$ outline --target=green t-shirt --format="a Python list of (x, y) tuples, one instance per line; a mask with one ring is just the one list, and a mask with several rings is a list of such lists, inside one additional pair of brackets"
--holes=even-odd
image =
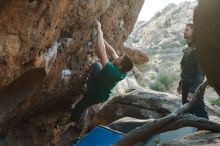
[(127, 76), (127, 73), (122, 73), (119, 69), (119, 68), (115, 66), (115, 65), (108, 61), (101, 71), (94, 77), (90, 92), (89, 90), (89, 94), (93, 97), (90, 97), (94, 99), (95, 100), (100, 100), (98, 101), (102, 102), (106, 101), (109, 98), (111, 93), (112, 93), (112, 90), (116, 84)]

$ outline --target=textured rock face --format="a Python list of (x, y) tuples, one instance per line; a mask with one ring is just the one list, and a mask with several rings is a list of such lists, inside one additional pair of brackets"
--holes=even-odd
[[(59, 139), (55, 139), (60, 133), (63, 124), (65, 113), (73, 102), (77, 99), (78, 95), (83, 92), (84, 84), (88, 74), (89, 65), (97, 59), (94, 54), (96, 46), (96, 34), (93, 23), (95, 19), (99, 19), (103, 26), (104, 35), (107, 41), (115, 47), (120, 54), (127, 50), (123, 45), (133, 27), (144, 0), (132, 1), (134, 0), (105, 0), (51, 0), (29, 0), (25, 1), (7, 0), (1, 0), (0, 4), (0, 96), (1, 103), (0, 130), (1, 140), (0, 145), (13, 145), (15, 141), (21, 145), (47, 145), (59, 143)], [(19, 137), (24, 137), (28, 138), (21, 142)], [(60, 128), (54, 128), (57, 124)], [(143, 54), (142, 58), (147, 58)]]
[(15, 1), (11, 0), (4, 3), (3, 7), (1, 10), (1, 14), (0, 16), (1, 20), (0, 24), (1, 36), (1, 45), (0, 49), (1, 55), (1, 82), (0, 87), (4, 87), (10, 83), (16, 78), (17, 78), (26, 71), (34, 67), (34, 60), (41, 51), (48, 45), (57, 39), (61, 29), (63, 21), (62, 17), (68, 12), (68, 5), (70, 5), (67, 0), (63, 1), (55, 1), (51, 2), (47, 1), (42, 2), (38, 1)]
[(220, 1), (216, 0), (209, 1), (203, 0), (199, 0), (199, 3), (197, 8), (194, 13), (195, 33), (195, 40), (198, 47), (198, 53), (199, 59), (207, 77), (209, 84), (215, 88), (215, 89), (218, 93), (220, 96), (220, 65), (219, 61), (220, 49), (220, 27), (219, 29), (220, 23), (219, 15), (220, 11)]
[[(108, 40), (113, 43), (114, 41), (114, 46), (119, 48), (123, 47), (123, 43), (133, 27), (133, 24), (141, 7), (142, 1), (135, 2), (129, 1), (119, 2), (121, 1), (103, 1), (99, 0), (93, 1), (72, 1), (68, 0), (56, 1), (42, 1), (36, 0), (21, 2), (11, 0), (9, 1), (2, 1), (1, 4), (2, 8), (0, 17), (1, 19), (0, 24), (1, 36), (0, 50), (1, 56), (0, 60), (1, 64), (1, 77), (0, 75), (1, 82), (0, 87), (2, 88), (10, 83), (31, 67), (36, 67), (36, 61), (43, 51), (46, 51), (46, 48), (50, 47), (52, 43), (61, 37), (73, 37), (74, 44), (74, 48), (76, 47), (78, 51), (80, 47), (84, 47), (90, 40), (92, 28), (91, 26), (95, 19), (100, 19), (104, 27), (104, 31)], [(37, 64), (38, 67), (43, 64)]]

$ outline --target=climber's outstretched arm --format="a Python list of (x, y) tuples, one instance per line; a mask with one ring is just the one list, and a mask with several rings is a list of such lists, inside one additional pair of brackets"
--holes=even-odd
[(106, 49), (108, 54), (111, 55), (111, 56), (113, 60), (119, 57), (114, 48), (105, 40), (104, 39), (104, 43), (106, 47)]
[(106, 52), (105, 45), (103, 37), (103, 33), (101, 27), (101, 25), (99, 21), (95, 22), (97, 23), (98, 40), (98, 56), (102, 65), (104, 66), (108, 61), (107, 53)]

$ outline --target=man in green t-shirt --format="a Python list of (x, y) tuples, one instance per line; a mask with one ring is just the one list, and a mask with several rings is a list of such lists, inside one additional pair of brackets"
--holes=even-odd
[[(133, 64), (130, 58), (126, 55), (119, 57), (113, 47), (111, 46), (104, 40), (100, 22), (98, 21), (97, 21), (98, 43), (98, 56), (100, 60), (101, 64), (100, 63), (96, 63), (92, 65), (91, 69), (91, 73), (87, 83), (88, 88), (84, 95), (83, 99), (76, 104), (71, 114), (71, 120), (74, 122), (78, 123), (85, 109), (92, 105), (100, 103), (105, 101), (109, 98), (113, 88), (116, 84), (127, 76), (127, 72), (131, 70), (133, 68)], [(107, 51), (110, 56), (111, 54), (112, 61), (110, 62), (107, 55)]]

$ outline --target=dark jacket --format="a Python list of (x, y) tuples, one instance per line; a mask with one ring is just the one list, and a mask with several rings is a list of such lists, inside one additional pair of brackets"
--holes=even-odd
[(190, 91), (192, 93), (194, 93), (195, 89), (197, 88), (199, 84), (201, 84), (204, 79), (204, 73), (201, 68), (197, 60), (196, 55), (196, 51), (195, 53), (196, 48), (194, 46), (190, 45), (185, 49), (183, 51), (184, 55), (181, 61), (181, 71), (182, 69), (181, 76), (181, 80), (182, 84), (191, 84)]

